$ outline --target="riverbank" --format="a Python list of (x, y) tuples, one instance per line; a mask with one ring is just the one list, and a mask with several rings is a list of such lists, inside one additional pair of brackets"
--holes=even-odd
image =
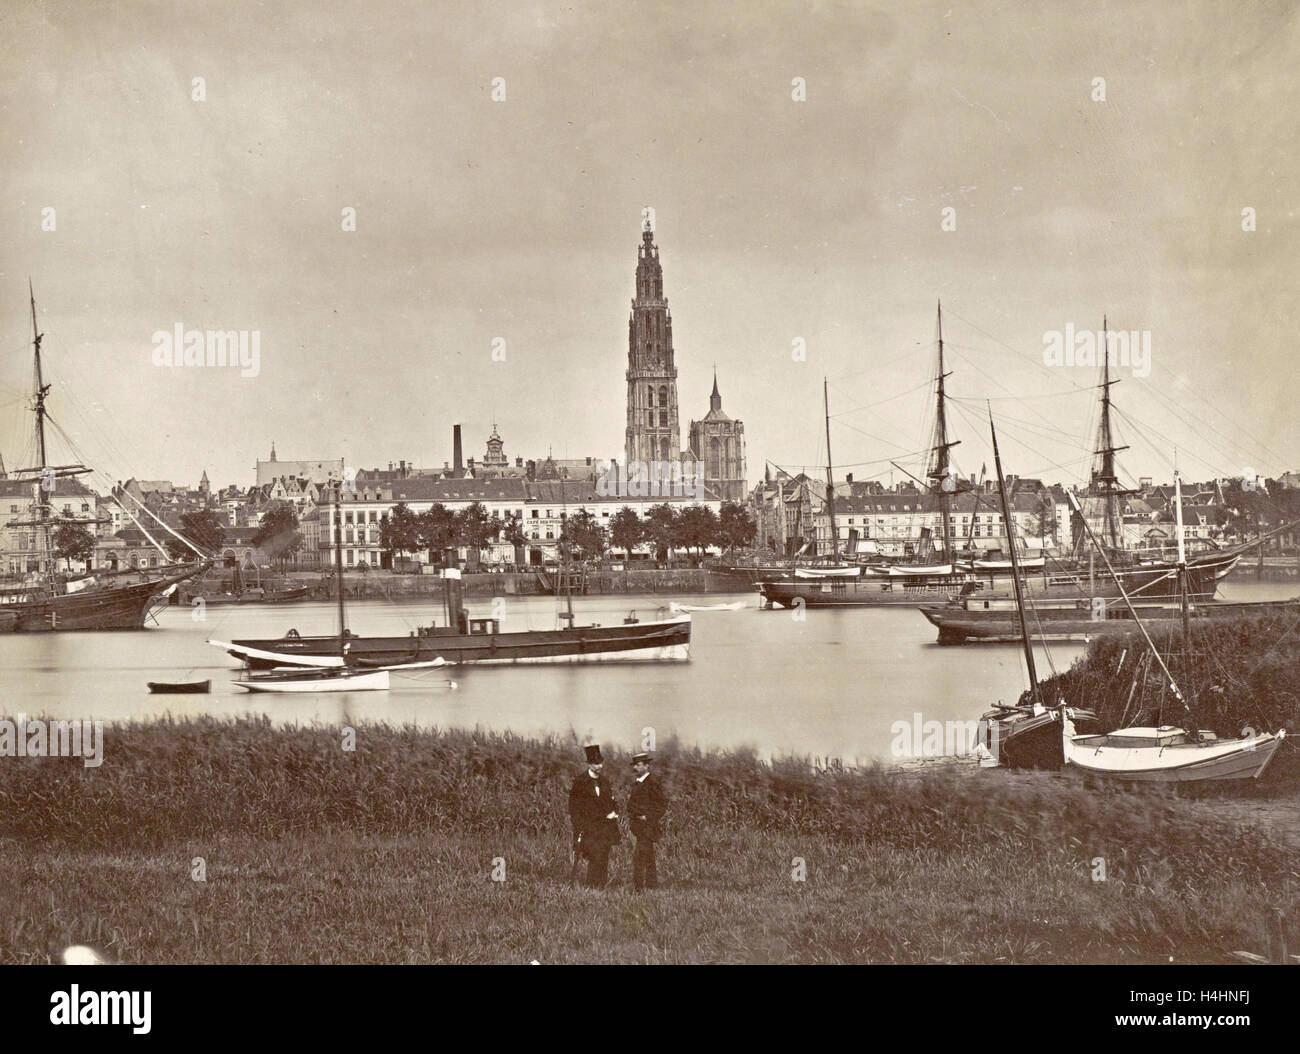
[[(704, 568), (651, 568), (620, 571), (594, 571), (587, 574), (585, 592), (574, 595), (638, 594), (674, 596), (751, 591), (753, 585), (734, 576)], [(396, 574), (386, 571), (350, 572), (344, 574), (343, 587), (347, 599), (415, 600), (432, 598), (441, 602), (445, 586), (439, 574)], [(497, 597), (547, 595), (556, 574), (531, 572), (497, 573), (466, 573), (462, 575), (464, 596), (477, 599)], [(292, 571), (275, 577), (276, 589), (311, 587), (310, 599), (326, 600), (336, 597), (336, 581), (331, 573)], [(174, 596), (174, 603), (187, 604), (193, 596), (230, 591), (230, 576), (215, 572), (183, 585)]]
[[(661, 890), (640, 896), (629, 889), (630, 839), (614, 853), (615, 888), (596, 893), (570, 883), (567, 790), (582, 756), (576, 741), (355, 724), (355, 750), (345, 750), (341, 729), (323, 726), (275, 731), (267, 720), (196, 720), (109, 727), (101, 767), (86, 770), (77, 759), (0, 758), (0, 962), (48, 962), (67, 944), (92, 943), (123, 962), (1107, 962), (1224, 962), (1235, 949), (1266, 949), (1268, 911), (1286, 909), (1292, 943), (1300, 941), (1295, 899), (1296, 801), (1278, 812), (1233, 795), (1215, 801), (1087, 788), (1069, 775), (1009, 773), (939, 764), (920, 771), (817, 771), (798, 758), (766, 766), (745, 752), (706, 754), (659, 743), (674, 809), (660, 854)], [(606, 746), (617, 802), (630, 786), (626, 754)]]

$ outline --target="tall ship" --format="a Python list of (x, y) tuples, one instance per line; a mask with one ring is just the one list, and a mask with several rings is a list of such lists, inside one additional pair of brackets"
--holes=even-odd
[(26, 517), (7, 521), (4, 526), (33, 532), (36, 567), (0, 577), (0, 630), (23, 632), (125, 629), (142, 629), (151, 612), (165, 602), (167, 593), (179, 583), (207, 571), (212, 560), (202, 559), (123, 571), (98, 570), (81, 576), (60, 572), (55, 536), (64, 524), (93, 525), (104, 521), (57, 512), (60, 480), (69, 480), (93, 471), (80, 463), (50, 465), (46, 442), (46, 423), (57, 428), (46, 405), (51, 386), (44, 379), (41, 348), (43, 334), (39, 332), (34, 295), (29, 286), (34, 352), (34, 386), (32, 406), (35, 417), (34, 464), (10, 472), (8, 479), (30, 494)]
[[(960, 443), (949, 435), (944, 344), (941, 305), (937, 317), (937, 360), (934, 419), (922, 493), (908, 497), (925, 519), (937, 513), (939, 529), (922, 526), (915, 556), (909, 562), (847, 562), (840, 559), (829, 433), (826, 503), (831, 539), (830, 562), (795, 567), (788, 573), (757, 582), (766, 607), (900, 606), (923, 607), (976, 598), (1009, 598), (1013, 574), (1012, 561), (1001, 553), (978, 553), (969, 546), (959, 552), (953, 525), (954, 501), (970, 501), (974, 513), (981, 497), (954, 469), (951, 450)], [(1176, 601), (1184, 587), (1193, 602), (1213, 599), (1219, 582), (1239, 561), (1242, 550), (1210, 552), (1187, 560), (1185, 583), (1174, 560), (1148, 559), (1122, 548), (1120, 498), (1127, 493), (1118, 482), (1115, 454), (1126, 448), (1115, 446), (1111, 428), (1111, 385), (1108, 356), (1102, 355), (1101, 410), (1090, 490), (1104, 505), (1108, 552), (1123, 586), (1101, 573), (1091, 553), (1085, 554), (1078, 545), (1070, 556), (1058, 559), (1026, 552), (1018, 557), (1023, 587), (1032, 596), (1071, 602), (1118, 599), (1124, 591), (1145, 601)], [(1004, 540), (1012, 534), (1003, 524)]]

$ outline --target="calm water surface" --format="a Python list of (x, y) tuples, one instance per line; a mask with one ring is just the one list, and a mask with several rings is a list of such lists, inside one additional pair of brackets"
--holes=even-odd
[[(304, 634), (336, 632), (336, 609), (328, 603), (213, 609), (198, 623), (187, 610), (167, 609), (146, 632), (0, 634), (0, 713), (110, 721), (173, 715), (269, 715), (276, 723), (331, 724), (364, 721), (566, 735), (630, 747), (640, 742), (642, 728), (653, 727), (660, 742), (674, 735), (683, 743), (709, 748), (753, 747), (765, 756), (793, 752), (860, 762), (890, 759), (891, 725), (896, 720), (974, 720), (992, 701), (1013, 701), (1026, 684), (1020, 648), (1010, 644), (939, 648), (935, 630), (916, 609), (809, 609), (803, 622), (784, 610), (760, 611), (755, 594), (675, 598), (682, 602), (710, 604), (746, 599), (746, 610), (694, 614), (691, 659), (689, 663), (455, 668), (394, 677), (392, 691), (295, 697), (252, 695), (230, 685), (236, 663), (204, 640), (278, 636), (292, 626)], [(442, 611), (430, 605), (365, 601), (348, 605), (349, 626), (359, 634), (405, 634)], [(630, 609), (649, 620), (667, 597), (606, 596), (575, 599), (578, 624), (620, 622)], [(505, 610), (507, 630), (554, 628), (556, 608), (554, 598), (507, 598)], [(1281, 599), (1297, 593), (1296, 583), (1233, 582), (1220, 590), (1222, 599)], [(211, 678), (213, 695), (156, 697), (145, 688), (149, 680), (195, 680)], [(1057, 669), (1065, 668), (1086, 649), (1071, 643), (1050, 648)], [(474, 615), (490, 613), (490, 601), (470, 603)], [(1037, 656), (1041, 677), (1051, 671), (1041, 647)]]

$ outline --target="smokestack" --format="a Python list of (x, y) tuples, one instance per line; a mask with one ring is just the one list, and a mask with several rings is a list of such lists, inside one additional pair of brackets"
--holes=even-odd
[(460, 424), (453, 424), (453, 465), (454, 469), (459, 476), (463, 468), (462, 453), (462, 449), (461, 428)]

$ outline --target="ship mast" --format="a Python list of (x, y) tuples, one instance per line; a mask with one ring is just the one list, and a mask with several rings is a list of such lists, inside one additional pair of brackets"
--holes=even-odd
[(1041, 706), (1038, 682), (1027, 622), (1019, 562), (1016, 552), (1010, 504), (1000, 459), (1000, 455), (990, 407), (989, 416), (991, 437), (1003, 514), (1011, 557), (1016, 604), (1021, 628), (1021, 635), (1031, 687), (1032, 696), (1036, 712)]
[(341, 481), (336, 481), (334, 492), (334, 509), (336, 580), (338, 615), (339, 619), (339, 653), (346, 663), (347, 655), (346, 629), (344, 599), (342, 548)]
[(827, 477), (826, 498), (829, 517), (833, 562), (838, 563), (839, 559), (838, 540), (838, 534), (835, 515), (835, 502), (829, 421), (828, 386), (827, 380), (824, 376), (824, 405), (827, 451)]
[(47, 456), (45, 433), (45, 399), (51, 387), (43, 381), (41, 353), (41, 343), (43, 335), (39, 331), (36, 313), (33, 287), (29, 277), (29, 295), (33, 335), (34, 361), (34, 411), (36, 418), (37, 462), (34, 468), (36, 473), (35, 486), (38, 535), (41, 539), (44, 549), (46, 572), (52, 583), (56, 581), (57, 565), (48, 519), (47, 490), (52, 489), (46, 472)]
[(1112, 549), (1121, 549), (1119, 503), (1118, 496), (1121, 490), (1116, 470), (1115, 454), (1129, 448), (1114, 446), (1111, 422), (1111, 406), (1110, 387), (1119, 381), (1111, 379), (1109, 368), (1109, 347), (1107, 319), (1103, 316), (1103, 339), (1100, 351), (1103, 363), (1101, 413), (1094, 456), (1101, 460), (1095, 462), (1092, 477), (1094, 489), (1099, 490), (1105, 500), (1105, 537)]
[(941, 521), (940, 525), (943, 559), (945, 563), (952, 563), (953, 558), (949, 536), (950, 495), (955, 489), (955, 480), (950, 478), (951, 464), (949, 450), (961, 441), (949, 441), (947, 432), (946, 411), (945, 378), (950, 375), (945, 370), (941, 307), (941, 302), (937, 306), (938, 362), (936, 397), (936, 418), (929, 470), (927, 474), (938, 495)]

